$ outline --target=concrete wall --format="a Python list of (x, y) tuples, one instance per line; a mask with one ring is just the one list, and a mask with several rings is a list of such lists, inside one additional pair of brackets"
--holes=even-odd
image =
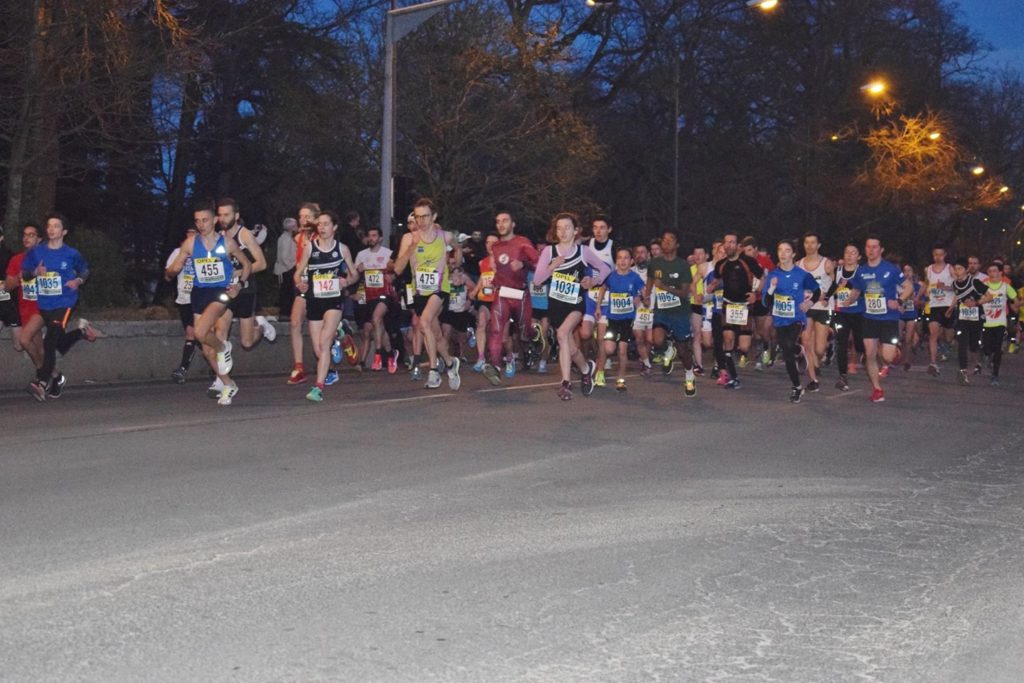
[[(184, 338), (179, 321), (109, 322), (96, 320), (93, 325), (109, 336), (92, 343), (82, 340), (64, 358), (58, 357), (58, 366), (73, 384), (153, 380), (172, 381), (169, 374), (179, 365)], [(237, 340), (237, 322), (232, 329), (234, 365), (233, 375), (280, 373), (284, 378), (293, 366), (287, 323), (277, 323), (278, 337), (274, 345), (262, 340), (252, 352), (243, 350)], [(10, 330), (4, 329), (0, 336), (0, 391), (21, 390), (34, 378), (34, 370), (26, 354), (13, 351)], [(198, 351), (189, 375), (190, 381), (206, 381), (208, 367)], [(311, 367), (313, 359), (308, 340), (304, 345), (307, 368)]]

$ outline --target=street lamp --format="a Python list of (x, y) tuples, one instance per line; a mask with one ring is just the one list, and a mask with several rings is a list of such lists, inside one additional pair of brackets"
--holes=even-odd
[(986, 170), (983, 165), (976, 165), (971, 169), (971, 173), (976, 176), (980, 176), (984, 174)]
[(937, 132), (933, 132), (928, 135), (929, 139), (935, 141), (941, 138), (941, 133), (936, 131)]
[(879, 97), (885, 94), (888, 90), (888, 86), (883, 80), (877, 79), (861, 86), (860, 90), (873, 97)]
[(380, 226), (385, 244), (389, 244), (394, 221), (393, 212), (394, 193), (393, 174), (394, 153), (395, 89), (395, 70), (396, 54), (395, 47), (398, 41), (437, 13), (444, 7), (458, 0), (432, 0), (403, 8), (394, 8), (388, 11), (386, 17), (385, 46), (385, 69), (380, 186), (381, 190), (380, 211)]
[(775, 10), (779, 4), (779, 0), (748, 0), (747, 6), (753, 8), (757, 8), (763, 11), (768, 12)]

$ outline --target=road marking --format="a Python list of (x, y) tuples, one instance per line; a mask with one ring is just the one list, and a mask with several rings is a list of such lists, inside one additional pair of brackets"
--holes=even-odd
[[(510, 386), (506, 386), (478, 389), (473, 393), (485, 393), (522, 390), (546, 387), (556, 387), (561, 384), (561, 380), (557, 380), (559, 381), (534, 384)], [(633, 378), (641, 376), (638, 374), (628, 374), (625, 378)], [(615, 384), (609, 384), (606, 388), (613, 387)], [(596, 390), (602, 387), (595, 387)]]
[(843, 392), (825, 397), (826, 400), (831, 400), (837, 398), (851, 395), (860, 393), (863, 391), (860, 389), (854, 389), (849, 391)]

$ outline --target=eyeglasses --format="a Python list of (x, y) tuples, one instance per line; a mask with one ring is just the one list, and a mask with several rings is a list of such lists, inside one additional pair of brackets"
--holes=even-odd
[(414, 219), (427, 219), (431, 218), (432, 214), (413, 214)]

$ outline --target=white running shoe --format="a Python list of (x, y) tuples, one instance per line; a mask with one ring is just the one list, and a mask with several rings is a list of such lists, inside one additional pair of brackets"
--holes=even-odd
[(218, 398), (220, 395), (222, 390), (225, 386), (219, 377), (216, 377), (213, 382), (207, 389), (207, 395), (211, 398)]
[(237, 384), (233, 384), (229, 385), (226, 385), (222, 387), (219, 399), (217, 400), (218, 405), (224, 406), (231, 405), (233, 397), (238, 393), (238, 388)]
[(270, 323), (266, 317), (259, 315), (254, 318), (260, 327), (263, 333), (263, 337), (269, 342), (272, 343), (276, 341), (277, 335), (277, 329)]
[(216, 353), (216, 359), (219, 375), (227, 375), (230, 373), (233, 366), (232, 351), (232, 344), (228, 341), (223, 342), (223, 350)]
[(461, 380), (459, 373), (461, 365), (461, 359), (457, 357), (453, 357), (451, 367), (447, 369), (448, 380), (449, 388), (454, 391), (460, 390)]

